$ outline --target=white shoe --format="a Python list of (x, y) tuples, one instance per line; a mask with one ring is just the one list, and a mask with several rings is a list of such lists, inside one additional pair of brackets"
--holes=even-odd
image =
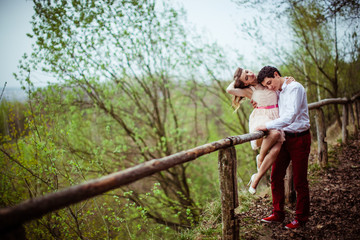
[(254, 189), (254, 188), (250, 186), (248, 190), (250, 194), (254, 195), (256, 193), (256, 189)]
[(248, 184), (249, 188), (248, 190), (250, 194), (254, 195), (256, 193), (256, 189), (251, 186), (252, 182), (253, 182), (256, 175), (257, 174), (253, 174)]

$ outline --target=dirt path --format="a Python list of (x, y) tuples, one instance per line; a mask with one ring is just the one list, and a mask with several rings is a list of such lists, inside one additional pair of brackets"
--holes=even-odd
[(266, 195), (256, 199), (248, 211), (239, 215), (241, 228), (240, 231), (241, 239), (360, 239), (360, 133), (356, 139), (350, 140), (349, 144), (337, 147), (334, 151), (329, 153), (330, 157), (330, 163), (334, 167), (330, 167), (326, 170), (313, 170), (309, 173), (311, 201), (311, 217), (306, 226), (296, 230), (288, 230), (284, 228), (286, 224), (293, 220), (294, 208), (290, 206), (287, 207), (286, 219), (283, 224), (270, 224), (260, 223), (260, 219), (272, 213), (271, 196)]

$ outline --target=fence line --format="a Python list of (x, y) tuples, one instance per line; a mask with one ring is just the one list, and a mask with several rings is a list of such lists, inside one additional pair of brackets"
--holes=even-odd
[[(209, 143), (184, 151), (158, 159), (154, 159), (127, 169), (93, 180), (36, 198), (27, 200), (11, 207), (0, 209), (0, 235), (15, 230), (22, 229), (22, 224), (33, 219), (38, 218), (45, 214), (90, 198), (131, 183), (160, 171), (168, 169), (176, 165), (191, 161), (199, 157), (219, 150), (219, 168), (222, 205), (223, 239), (239, 239), (239, 224), (234, 214), (234, 210), (238, 206), (237, 187), (236, 164), (237, 161), (235, 148), (233, 146), (263, 137), (265, 133), (261, 131), (253, 133), (228, 137), (215, 142)], [(318, 144), (319, 161), (323, 167), (327, 162), (327, 150), (325, 120), (322, 107), (331, 104), (343, 104), (343, 119), (342, 130), (343, 142), (346, 143), (347, 139), (347, 129), (349, 108), (352, 115), (352, 120), (356, 130), (359, 128), (359, 113), (360, 104), (358, 100), (360, 97), (360, 92), (350, 99), (346, 98), (326, 99), (313, 103), (309, 104), (309, 110), (316, 110), (316, 120)], [(355, 117), (354, 114), (352, 103), (355, 105)]]
[[(343, 115), (342, 126), (342, 142), (346, 145), (348, 138), (348, 133), (347, 129), (348, 121), (349, 109), (350, 111), (353, 125), (355, 126), (355, 132), (357, 133), (359, 127), (359, 112), (360, 104), (358, 100), (360, 99), (360, 92), (349, 98), (340, 98), (326, 99), (313, 103), (308, 104), (309, 110), (315, 110), (316, 112), (315, 118), (316, 122), (317, 137), (318, 147), (318, 161), (321, 167), (326, 166), (328, 162), (328, 158), (327, 149), (328, 148), (326, 140), (326, 129), (325, 118), (324, 113), (321, 107), (332, 104), (342, 104), (343, 106), (342, 117)], [(356, 116), (356, 122), (355, 119), (353, 107), (355, 108)], [(354, 106), (351, 105), (354, 104)]]
[(12, 207), (0, 209), (0, 232), (16, 227), (27, 221), (38, 218), (47, 213), (61, 208), (93, 197), (122, 186), (135, 182), (135, 181), (155, 173), (192, 160), (209, 153), (216, 151), (220, 149), (250, 141), (264, 136), (263, 132), (233, 136), (203, 145), (162, 158), (158, 159), (154, 159), (118, 172), (113, 173), (102, 178), (93, 180), (61, 190), (57, 192), (47, 194), (38, 198), (30, 199)]

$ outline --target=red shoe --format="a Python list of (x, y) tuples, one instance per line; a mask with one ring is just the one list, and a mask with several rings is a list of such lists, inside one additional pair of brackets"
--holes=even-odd
[(302, 223), (295, 219), (295, 220), (285, 226), (286, 229), (296, 229), (306, 224), (304, 223)]
[(284, 221), (284, 218), (279, 217), (274, 215), (274, 214), (269, 215), (271, 216), (261, 219), (261, 222), (272, 223), (280, 223)]

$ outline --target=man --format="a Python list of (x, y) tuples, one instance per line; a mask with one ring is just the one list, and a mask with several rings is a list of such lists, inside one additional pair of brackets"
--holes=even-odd
[(276, 119), (258, 127), (257, 130), (266, 131), (272, 129), (282, 129), (285, 133), (285, 141), (282, 146), (279, 154), (275, 162), (272, 167), (271, 180), (271, 185), (273, 201), (273, 213), (268, 217), (261, 219), (262, 222), (272, 223), (277, 222), (283, 222), (285, 217), (284, 210), (284, 179), (286, 171), (291, 159), (293, 168), (293, 176), (294, 186), (297, 194), (297, 198), (295, 220), (285, 226), (288, 229), (295, 229), (305, 224), (308, 220), (310, 213), (310, 202), (308, 182), (307, 178), (308, 162), (308, 157), (310, 152), (311, 138), (309, 129), (310, 125), (306, 92), (303, 86), (299, 82), (294, 82), (287, 84), (277, 68), (268, 66), (262, 68), (257, 77), (259, 83), (271, 90), (277, 91), (278, 95), (279, 114), (280, 118)]

